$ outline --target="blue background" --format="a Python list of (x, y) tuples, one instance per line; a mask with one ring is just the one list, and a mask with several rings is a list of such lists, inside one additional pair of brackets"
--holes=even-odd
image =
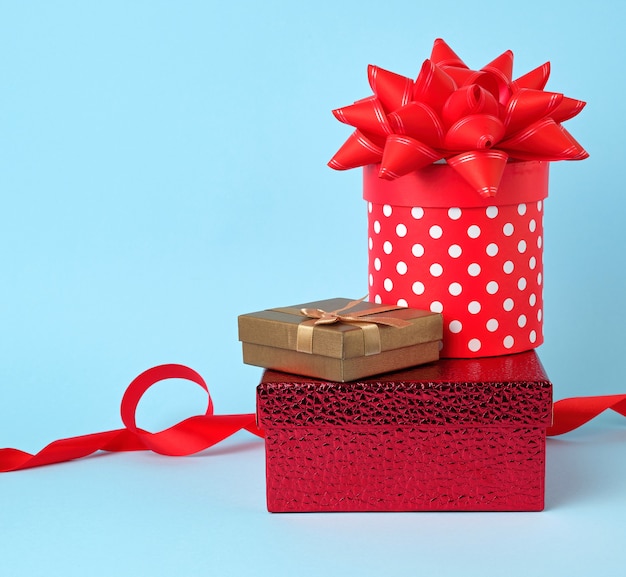
[[(360, 170), (337, 174), (325, 165), (350, 132), (329, 111), (369, 94), (365, 68), (371, 63), (414, 77), (436, 37), (443, 37), (472, 68), (479, 68), (510, 47), (515, 53), (515, 77), (550, 59), (553, 71), (547, 88), (590, 103), (567, 127), (592, 155), (582, 163), (553, 163), (545, 221), (545, 344), (538, 351), (555, 386), (555, 397), (626, 392), (623, 376), (626, 211), (623, 190), (625, 8), (616, 2), (371, 2), (286, 2), (1, 2), (0, 15), (0, 445), (35, 452), (53, 439), (120, 427), (118, 405), (126, 385), (138, 373), (155, 364), (177, 362), (195, 367), (209, 382), (218, 413), (252, 412), (260, 369), (243, 365), (236, 330), (237, 314), (333, 296), (358, 297), (366, 292), (366, 210), (360, 195)], [(198, 456), (178, 459), (146, 454), (102, 455), (77, 462), (0, 476), (0, 575), (269, 575), (553, 575), (622, 574), (626, 505), (626, 426), (614, 413), (548, 444), (547, 511), (537, 514), (385, 514), (271, 515), (265, 511), (263, 444), (246, 432)], [(139, 425), (156, 430), (203, 410), (204, 398), (194, 385), (173, 381), (155, 386), (140, 404)]]

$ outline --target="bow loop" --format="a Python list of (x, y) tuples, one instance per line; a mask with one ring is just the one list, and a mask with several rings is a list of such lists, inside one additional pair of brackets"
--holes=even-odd
[(365, 356), (381, 353), (381, 343), (378, 325), (392, 326), (398, 328), (410, 326), (411, 322), (398, 318), (381, 316), (377, 313), (393, 311), (404, 307), (383, 305), (374, 305), (363, 310), (352, 311), (351, 314), (341, 314), (345, 311), (349, 311), (364, 301), (366, 297), (351, 301), (343, 307), (332, 311), (326, 311), (322, 309), (302, 308), (299, 312), (308, 319), (299, 324), (296, 336), (296, 351), (309, 354), (313, 353), (314, 326), (342, 323), (358, 325), (362, 329), (364, 340), (364, 352)]
[(442, 39), (436, 39), (429, 59), (425, 60), (415, 81), (375, 66), (369, 66), (368, 75), (374, 96), (334, 112), (338, 119), (358, 128), (329, 162), (329, 166), (339, 170), (380, 163), (379, 178), (397, 179), (444, 158), (482, 196), (495, 196), (500, 184), (502, 159), (551, 161), (556, 160), (581, 160), (589, 155), (560, 124), (581, 112), (585, 103), (554, 92), (543, 92), (551, 70), (548, 62), (513, 80), (513, 54), (509, 49), (478, 70), (470, 69)]

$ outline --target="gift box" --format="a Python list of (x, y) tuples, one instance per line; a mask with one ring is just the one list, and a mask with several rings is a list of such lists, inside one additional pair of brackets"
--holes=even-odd
[(364, 168), (364, 197), (368, 204), (369, 268), (370, 299), (378, 303), (398, 303), (442, 313), (445, 320), (442, 357), (467, 357), (497, 355), (524, 351), (539, 346), (543, 340), (543, 204), (548, 192), (548, 163), (537, 161), (507, 163), (496, 197), (481, 197), (448, 164), (434, 164), (395, 180), (379, 179), (377, 165)]
[(546, 429), (551, 423), (552, 387), (534, 350), (520, 354), (474, 359), (448, 359), (411, 369), (349, 383), (329, 382), (266, 369), (257, 391), (257, 420), (265, 433), (268, 511), (273, 512), (405, 511), (538, 511), (544, 508), (545, 446)]
[(364, 166), (364, 198), (368, 201), (369, 298), (375, 302), (404, 305), (443, 313), (445, 342), (440, 356), (461, 358), (508, 354), (532, 349), (543, 342), (543, 263), (543, 209), (548, 190), (548, 162), (584, 159), (589, 155), (561, 124), (581, 112), (586, 103), (544, 89), (550, 74), (549, 61), (514, 80), (512, 51), (505, 52), (478, 70), (471, 70), (443, 40), (438, 38), (415, 80), (375, 66), (368, 66), (368, 81), (374, 94), (333, 112), (338, 120), (357, 128), (328, 164), (337, 171)]
[(358, 300), (336, 298), (287, 307), (265, 310), (238, 316), (239, 338), (242, 342), (243, 360), (247, 364), (335, 381), (343, 382), (426, 363), (438, 359), (442, 333), (442, 319), (440, 314), (398, 306), (382, 306)]

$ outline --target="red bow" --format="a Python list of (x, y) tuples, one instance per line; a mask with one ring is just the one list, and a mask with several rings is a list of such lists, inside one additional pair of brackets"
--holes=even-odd
[(509, 159), (551, 161), (584, 159), (589, 155), (561, 124), (581, 111), (586, 103), (544, 90), (551, 68), (548, 62), (515, 80), (512, 79), (513, 52), (507, 51), (479, 70), (471, 70), (442, 39), (436, 39), (429, 59), (425, 60), (416, 81), (372, 65), (368, 66), (368, 79), (374, 95), (332, 112), (337, 119), (357, 128), (329, 162), (330, 167), (339, 170), (380, 163), (379, 177), (394, 179), (443, 159), (485, 198), (496, 194), (505, 165)]

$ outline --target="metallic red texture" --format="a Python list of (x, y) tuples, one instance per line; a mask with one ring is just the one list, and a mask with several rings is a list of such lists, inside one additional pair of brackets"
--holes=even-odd
[(258, 422), (266, 434), (267, 502), (270, 512), (368, 511), (538, 511), (544, 508), (545, 448), (546, 429), (551, 423), (552, 387), (534, 350), (514, 355), (474, 359), (448, 359), (421, 367), (348, 383), (335, 383), (266, 370), (257, 391)]

